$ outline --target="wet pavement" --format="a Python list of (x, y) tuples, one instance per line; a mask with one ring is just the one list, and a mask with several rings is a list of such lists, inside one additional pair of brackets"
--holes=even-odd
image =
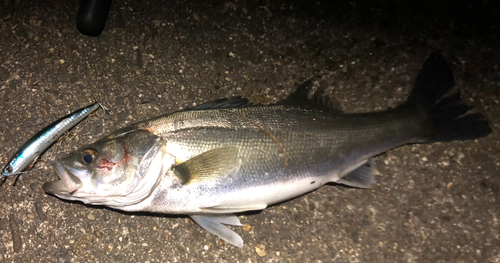
[[(91, 116), (75, 127), (66, 138), (50, 147), (31, 172), (23, 175), (13, 188), (14, 177), (0, 187), (0, 262), (471, 262), (500, 262), (500, 72), (499, 12), (492, 0), (457, 4), (417, 1), (405, 5), (391, 1), (340, 1), (245, 1), (117, 1), (113, 3), (107, 24), (101, 37), (87, 37), (77, 31), (75, 21), (79, 1), (5, 1), (0, 4), (0, 164), (4, 165), (12, 155), (30, 136), (57, 119), (100, 98), (109, 108), (108, 116)], [(488, 137), (473, 141), (404, 146), (377, 157), (378, 182), (372, 189), (364, 190), (328, 185), (308, 194), (258, 212), (238, 215), (245, 227), (234, 228), (246, 243), (243, 248), (234, 247), (202, 229), (185, 216), (129, 213), (60, 200), (43, 192), (42, 184), (57, 178), (47, 164), (61, 154), (68, 153), (129, 124), (217, 99), (238, 95), (257, 103), (272, 103), (283, 98), (305, 80), (315, 76), (345, 112), (365, 112), (393, 107), (404, 101), (425, 58), (439, 48), (454, 70), (456, 86), (464, 101), (486, 116), (493, 131)]]

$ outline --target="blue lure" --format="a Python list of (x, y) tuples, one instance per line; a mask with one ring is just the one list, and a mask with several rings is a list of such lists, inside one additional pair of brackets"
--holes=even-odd
[(56, 121), (43, 129), (28, 140), (15, 154), (4, 168), (2, 174), (4, 178), (11, 175), (19, 174), (27, 167), (34, 164), (41, 153), (42, 153), (60, 137), (66, 132), (93, 112), (99, 108), (100, 105), (98, 102), (76, 111)]

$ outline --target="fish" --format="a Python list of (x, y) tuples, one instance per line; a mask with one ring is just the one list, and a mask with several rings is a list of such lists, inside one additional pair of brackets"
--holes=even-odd
[(194, 108), (164, 115), (123, 128), (56, 161), (53, 168), (59, 179), (43, 184), (43, 190), (62, 199), (79, 201), (86, 204), (101, 205), (124, 211), (188, 215), (203, 228), (238, 247), (243, 247), (243, 239), (226, 225), (242, 226), (235, 213), (265, 209), (269, 206), (310, 192), (328, 183), (335, 183), (356, 188), (370, 188), (375, 182), (376, 167), (373, 160), (377, 155), (406, 144), (444, 142), (459, 140), (471, 140), (487, 136), (491, 131), (485, 118), (479, 113), (470, 113), (471, 107), (461, 103), (459, 93), (445, 96), (454, 85), (452, 71), (439, 52), (431, 54), (424, 63), (407, 100), (398, 106), (384, 111), (364, 113), (345, 113), (333, 107), (334, 103), (322, 92), (312, 93), (312, 80), (307, 81), (284, 100), (272, 105), (254, 105), (242, 98), (229, 98), (206, 103)]
[(19, 174), (28, 167), (32, 167), (40, 155), (61, 136), (93, 112), (99, 108), (100, 105), (97, 101), (96, 103), (80, 109), (61, 118), (49, 125), (33, 136), (20, 147), (6, 165), (2, 171), (3, 178), (5, 178), (12, 175)]

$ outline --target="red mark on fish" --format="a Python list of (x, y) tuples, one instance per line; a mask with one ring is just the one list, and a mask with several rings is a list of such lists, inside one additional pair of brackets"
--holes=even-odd
[(127, 149), (124, 148), (123, 151), (124, 149), (122, 161), (122, 165), (126, 163), (130, 158), (130, 157), (127, 152)]
[(97, 166), (98, 169), (107, 169), (109, 171), (113, 170), (116, 165), (116, 163), (114, 162), (112, 162), (105, 158), (104, 157), (101, 161), (100, 165)]

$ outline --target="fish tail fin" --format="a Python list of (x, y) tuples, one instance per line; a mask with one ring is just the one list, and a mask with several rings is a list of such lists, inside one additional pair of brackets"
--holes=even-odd
[(487, 136), (491, 131), (489, 126), (483, 115), (477, 113), (464, 115), (472, 108), (461, 102), (459, 93), (444, 97), (443, 96), (450, 91), (454, 85), (453, 74), (447, 63), (442, 57), (439, 51), (430, 55), (424, 64), (416, 80), (413, 88), (408, 99), (402, 106), (405, 107), (416, 107), (420, 112), (424, 112), (426, 129), (426, 134), (421, 142), (427, 143), (436, 142), (443, 142), (457, 140), (471, 140)]
[(446, 97), (431, 108), (431, 116), (436, 130), (432, 137), (429, 138), (428, 142), (443, 142), (457, 140), (472, 140), (484, 137), (491, 133), (492, 131), (483, 115), (479, 113), (465, 114), (472, 108), (460, 102), (459, 93)]

